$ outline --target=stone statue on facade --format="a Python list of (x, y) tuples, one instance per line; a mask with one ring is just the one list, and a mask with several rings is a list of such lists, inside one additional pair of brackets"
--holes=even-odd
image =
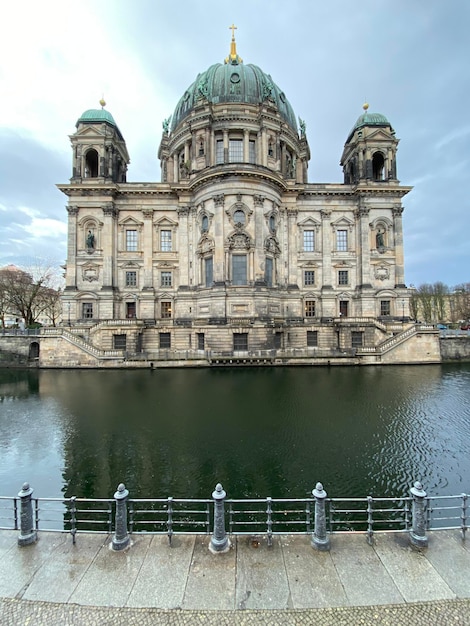
[(93, 251), (95, 247), (95, 237), (91, 230), (88, 230), (88, 233), (86, 239), (86, 247), (89, 252)]

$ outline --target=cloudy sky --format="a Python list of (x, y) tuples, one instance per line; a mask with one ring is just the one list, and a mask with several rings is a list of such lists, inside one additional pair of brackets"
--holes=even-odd
[(74, 132), (76, 120), (87, 108), (97, 108), (102, 95), (126, 140), (131, 159), (128, 181), (160, 181), (160, 169), (157, 154), (164, 119), (171, 115), (178, 100), (198, 73), (223, 60), (229, 51), (232, 22), (236, 24), (237, 51), (246, 63), (258, 64), (284, 90), (298, 116), (305, 120), (312, 156), (309, 168), (309, 182), (338, 182), (343, 179), (339, 162), (346, 138), (367, 99), (371, 111), (386, 114), (401, 141), (398, 154), (398, 178), (415, 189), (404, 200), (406, 284), (442, 281), (451, 286), (470, 281), (470, 200), (466, 189), (470, 171), (470, 2), (466, 0), (240, 0), (231, 3), (218, 0), (42, 0), (3, 3), (0, 30), (0, 266), (9, 263), (27, 265), (39, 259), (49, 263), (63, 263), (66, 256), (66, 198), (54, 187), (71, 177), (71, 151), (68, 136)]

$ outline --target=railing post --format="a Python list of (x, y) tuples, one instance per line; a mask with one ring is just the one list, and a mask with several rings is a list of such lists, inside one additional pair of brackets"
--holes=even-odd
[(129, 493), (124, 484), (120, 483), (114, 495), (116, 506), (116, 516), (115, 533), (112, 542), (112, 549), (118, 551), (125, 549), (129, 545), (130, 539), (127, 528), (127, 500)]
[(410, 540), (413, 545), (420, 548), (425, 548), (428, 544), (428, 539), (426, 536), (425, 499), (427, 495), (419, 481), (416, 481), (410, 491), (413, 499), (412, 502), (412, 529), (410, 532)]
[(18, 537), (18, 546), (24, 546), (29, 545), (37, 541), (37, 532), (34, 527), (33, 517), (32, 496), (33, 490), (27, 482), (22, 485), (22, 489), (18, 494), (21, 500), (20, 519), (20, 533)]
[(222, 485), (218, 483), (212, 495), (214, 502), (214, 529), (210, 543), (209, 550), (213, 553), (223, 553), (229, 550), (230, 546), (230, 542), (226, 534), (225, 527), (224, 500), (226, 496), (226, 493), (223, 489)]
[(311, 492), (315, 499), (314, 530), (311, 542), (314, 548), (320, 551), (326, 551), (330, 550), (330, 540), (326, 532), (326, 524), (325, 501), (327, 497), (327, 494), (323, 488), (322, 483), (318, 482), (315, 489)]

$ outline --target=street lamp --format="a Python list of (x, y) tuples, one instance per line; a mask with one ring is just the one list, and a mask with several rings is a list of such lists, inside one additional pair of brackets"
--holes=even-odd
[(68, 326), (70, 327), (71, 324), (70, 319), (70, 310), (71, 306), (70, 302), (67, 302), (68, 316)]
[(404, 323), (404, 316), (405, 300), (403, 299), (401, 300), (402, 306), (402, 323)]

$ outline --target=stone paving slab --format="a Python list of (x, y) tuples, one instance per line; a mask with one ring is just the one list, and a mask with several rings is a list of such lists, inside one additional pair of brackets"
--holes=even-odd
[[(79, 544), (74, 545), (68, 536), (63, 535), (64, 541), (55, 548), (51, 555), (35, 573), (28, 587), (22, 597), (29, 600), (42, 600), (50, 602), (68, 602), (73, 592), (103, 546), (109, 542), (109, 537), (102, 535), (89, 535), (79, 537)], [(42, 534), (37, 546), (42, 548), (43, 542)]]
[(309, 548), (305, 538), (301, 536), (283, 536), (281, 542), (293, 606), (297, 608), (307, 608), (343, 606), (348, 604), (348, 600), (329, 552), (322, 552)]
[(404, 602), (404, 599), (373, 547), (368, 545), (364, 534), (336, 535), (332, 537), (330, 554), (347, 598), (347, 603), (351, 605), (369, 605)]
[(0, 564), (0, 597), (22, 597), (26, 592), (36, 574), (56, 549), (70, 539), (67, 535), (58, 533), (42, 533), (36, 543), (21, 547), (17, 545), (18, 533), (8, 533), (8, 541), (3, 542), (0, 552), (1, 559)]
[(70, 597), (69, 602), (85, 605), (89, 604), (99, 606), (112, 606), (119, 607), (125, 605), (134, 585), (143, 563), (151, 537), (141, 535), (134, 538), (129, 549), (115, 552), (111, 548), (111, 536), (99, 551)]
[(237, 542), (236, 598), (236, 609), (258, 609), (263, 608), (278, 609), (293, 608), (283, 553), (278, 537), (273, 537), (272, 546), (268, 547), (266, 537), (238, 537)]
[(430, 548), (426, 552), (426, 557), (438, 573), (442, 577), (457, 596), (461, 598), (470, 597), (470, 545), (468, 539), (465, 543), (460, 536), (454, 531), (440, 531), (438, 535), (432, 536)]
[[(404, 534), (384, 534), (376, 537), (374, 549), (402, 595), (406, 602), (426, 601), (455, 598), (455, 595), (428, 559), (427, 554), (433, 551), (434, 545), (424, 551), (413, 549)], [(433, 543), (442, 541), (439, 534), (439, 538), (434, 537), (429, 541)]]
[(154, 536), (148, 548), (146, 556), (127, 602), (129, 607), (159, 607), (165, 609), (181, 609), (194, 550), (195, 536), (187, 536), (174, 536), (170, 548), (167, 536)]
[(226, 553), (214, 555), (209, 550), (210, 536), (196, 536), (194, 548), (183, 601), (183, 609), (205, 609), (228, 610), (235, 608), (236, 564), (236, 541)]

